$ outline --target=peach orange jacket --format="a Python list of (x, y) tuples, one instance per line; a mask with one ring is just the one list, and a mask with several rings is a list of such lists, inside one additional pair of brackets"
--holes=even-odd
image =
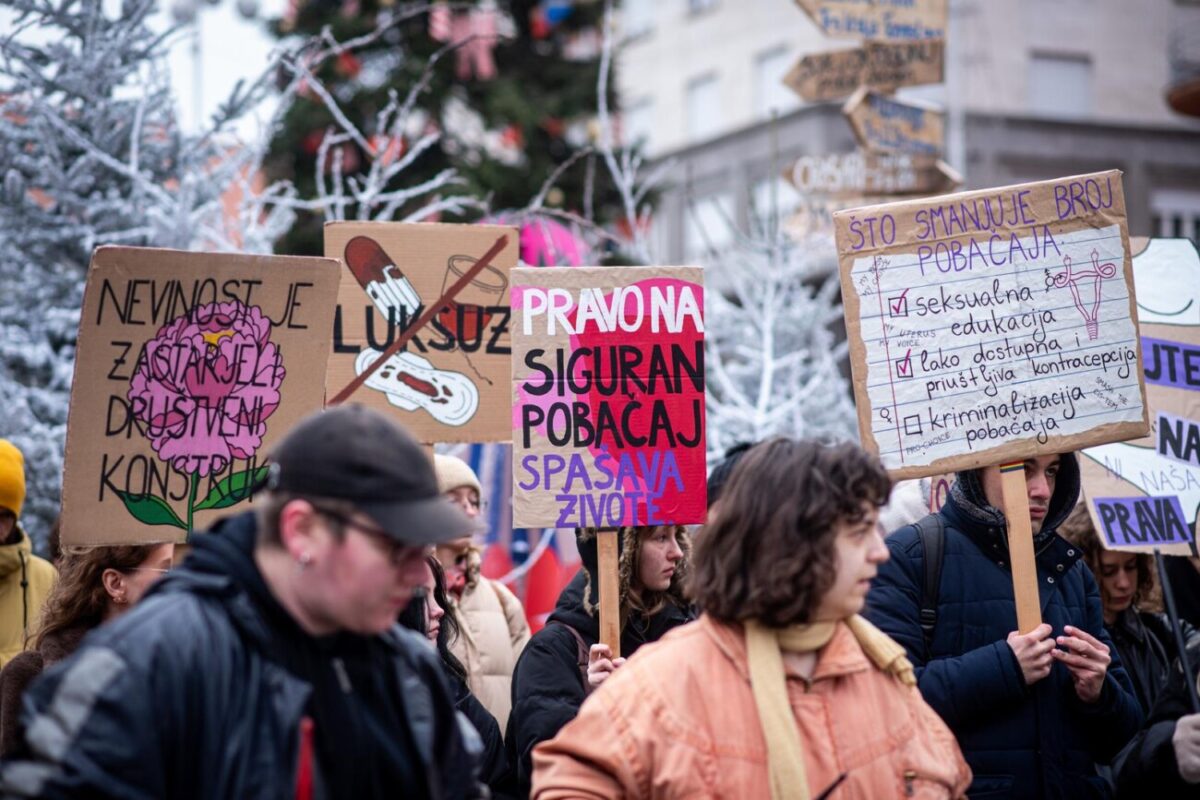
[[(533, 750), (532, 798), (770, 798), (766, 748), (751, 690), (742, 628), (716, 622), (704, 615), (699, 621), (671, 632), (659, 642), (645, 647), (590, 696), (577, 717), (553, 738)], [(963, 798), (972, 776), (951, 731), (921, 698), (919, 691), (874, 668), (847, 627), (839, 624), (830, 643), (819, 653), (811, 682), (788, 672), (788, 695), (800, 729), (811, 797), (817, 798), (844, 774), (844, 780), (831, 796), (840, 800), (881, 800), (885, 798)]]

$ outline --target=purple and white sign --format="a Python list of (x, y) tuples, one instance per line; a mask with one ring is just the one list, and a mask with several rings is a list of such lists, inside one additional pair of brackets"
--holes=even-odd
[(1096, 515), (1101, 523), (1101, 531), (1107, 548), (1116, 550), (1128, 547), (1143, 549), (1148, 546), (1186, 544), (1192, 541), (1192, 534), (1178, 496), (1164, 496), (1118, 497), (1101, 497), (1092, 499)]

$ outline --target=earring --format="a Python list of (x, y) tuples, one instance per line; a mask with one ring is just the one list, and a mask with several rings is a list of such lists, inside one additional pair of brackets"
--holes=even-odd
[(297, 565), (298, 571), (302, 571), (308, 568), (312, 562), (312, 558), (311, 553), (305, 552), (300, 554), (297, 560)]

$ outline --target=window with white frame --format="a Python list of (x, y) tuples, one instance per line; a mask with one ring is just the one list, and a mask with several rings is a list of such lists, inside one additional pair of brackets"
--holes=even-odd
[(683, 253), (685, 261), (702, 263), (714, 255), (723, 252), (733, 241), (736, 222), (733, 196), (726, 192), (708, 195), (691, 201), (685, 206)]
[(801, 195), (792, 184), (781, 177), (769, 177), (758, 181), (753, 185), (751, 197), (751, 215), (755, 225), (751, 229), (752, 234), (764, 235), (774, 230), (800, 206)]
[(799, 106), (799, 97), (782, 82), (790, 67), (791, 54), (784, 44), (756, 55), (754, 67), (754, 113), (758, 119), (768, 119), (773, 111), (781, 114)]
[(720, 119), (719, 76), (715, 73), (707, 73), (688, 81), (686, 93), (686, 121), (688, 139), (694, 142), (709, 138), (720, 129)]
[(1200, 245), (1200, 191), (1177, 189), (1156, 189), (1151, 193), (1150, 204), (1152, 219), (1151, 236), (1166, 238), (1188, 238)]
[(1032, 112), (1049, 116), (1065, 118), (1079, 118), (1091, 115), (1093, 104), (1093, 67), (1090, 57), (1083, 55), (1075, 55), (1044, 53), (1032, 53), (1028, 76), (1028, 104)]

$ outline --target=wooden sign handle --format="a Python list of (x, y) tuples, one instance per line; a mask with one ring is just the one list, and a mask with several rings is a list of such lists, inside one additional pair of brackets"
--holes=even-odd
[(618, 557), (619, 529), (601, 529), (596, 532), (598, 555), (600, 642), (609, 646), (614, 659), (620, 657), (620, 634)]
[(1024, 634), (1029, 633), (1041, 624), (1037, 569), (1036, 565), (1024, 467), (1023, 461), (1000, 466), (1003, 501), (1003, 510), (1007, 523), (1007, 534), (1019, 633)]

